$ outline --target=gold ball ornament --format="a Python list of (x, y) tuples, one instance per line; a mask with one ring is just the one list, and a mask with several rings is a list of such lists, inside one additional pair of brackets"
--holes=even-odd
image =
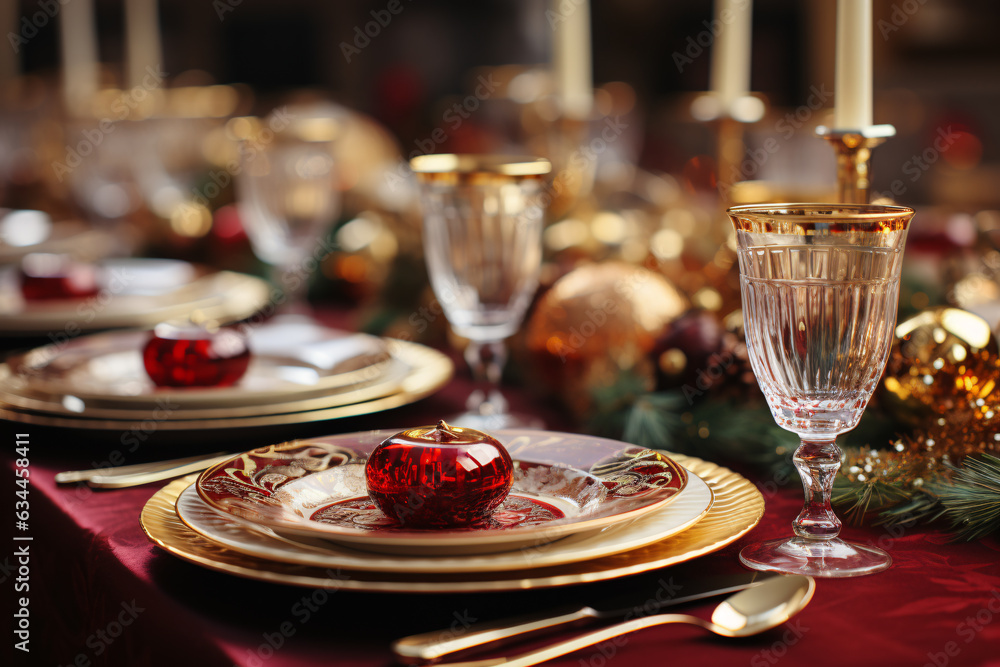
[(961, 423), (975, 417), (975, 401), (987, 398), (980, 394), (996, 384), (996, 366), (990, 362), (998, 356), (997, 342), (985, 320), (970, 312), (950, 307), (940, 307), (924, 311), (899, 323), (895, 330), (896, 340), (892, 348), (880, 389), (880, 400), (892, 416), (908, 426), (928, 426), (944, 416), (952, 423)]
[(661, 275), (644, 268), (621, 262), (605, 262), (580, 266), (556, 281), (540, 300), (529, 322), (527, 344), (533, 350), (542, 351), (561, 359), (589, 359), (609, 355), (625, 367), (648, 353), (665, 327), (686, 311), (689, 303), (682, 293)]
[(666, 327), (687, 310), (689, 304), (685, 296), (663, 276), (644, 268), (622, 262), (604, 262), (581, 266), (563, 276), (540, 298), (527, 326), (525, 344), (532, 357), (531, 372), (560, 395), (576, 413), (583, 414), (591, 405), (591, 390), (612, 385), (623, 370), (633, 372), (649, 380), (647, 390), (652, 390), (654, 370), (647, 357)]

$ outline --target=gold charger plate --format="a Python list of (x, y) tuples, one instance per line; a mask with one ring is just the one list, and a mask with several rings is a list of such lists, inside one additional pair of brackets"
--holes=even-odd
[(436, 593), (489, 592), (554, 587), (606, 580), (640, 573), (680, 563), (720, 549), (744, 535), (758, 523), (764, 512), (764, 498), (751, 482), (728, 469), (694, 457), (669, 455), (705, 481), (715, 496), (715, 503), (706, 515), (692, 527), (674, 537), (640, 548), (601, 558), (560, 566), (492, 573), (415, 574), (370, 572), (288, 564), (245, 555), (213, 542), (191, 530), (178, 516), (176, 505), (179, 496), (197, 477), (192, 476), (172, 482), (155, 494), (143, 508), (140, 518), (141, 527), (151, 541), (175, 556), (210, 569), (256, 580), (292, 585), (375, 592)]
[[(414, 402), (433, 393), (445, 385), (453, 374), (454, 366), (447, 356), (429, 347), (406, 341), (386, 339), (391, 356), (406, 365), (407, 369), (394, 391), (378, 398), (370, 398), (365, 387), (355, 391), (331, 394), (328, 407), (316, 408), (311, 399), (277, 404), (275, 414), (194, 419), (171, 419), (169, 413), (162, 419), (156, 421), (158, 430), (187, 431), (289, 425), (357, 416), (387, 410)], [(0, 397), (0, 418), (36, 425), (93, 430), (127, 430), (135, 427), (137, 420), (143, 419), (143, 414), (137, 414), (129, 419), (88, 418), (85, 413), (77, 417), (20, 407)]]

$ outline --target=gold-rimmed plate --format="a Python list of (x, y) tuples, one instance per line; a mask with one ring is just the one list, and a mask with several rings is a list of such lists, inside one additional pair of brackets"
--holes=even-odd
[(136, 422), (145, 419), (155, 420), (157, 430), (199, 432), (209, 430), (283, 426), (344, 418), (384, 411), (414, 402), (439, 390), (450, 380), (455, 367), (447, 356), (431, 348), (411, 342), (387, 339), (386, 344), (392, 358), (402, 364), (405, 369), (403, 376), (394, 390), (386, 395), (375, 398), (364, 398), (365, 387), (349, 392), (331, 394), (327, 407), (304, 409), (304, 401), (290, 401), (274, 405), (275, 414), (261, 414), (263, 410), (254, 410), (250, 416), (226, 416), (225, 411), (221, 417), (178, 419), (167, 401), (150, 411), (135, 411), (134, 416), (128, 419), (95, 418), (88, 416), (86, 409), (69, 414), (30, 409), (14, 405), (0, 393), (0, 418), (23, 423), (74, 429), (117, 431), (135, 428)]
[(526, 429), (503, 429), (490, 433), (506, 446), (514, 462), (513, 486), (502, 507), (487, 520), (444, 529), (415, 529), (389, 520), (368, 498), (364, 472), (368, 454), (394, 431), (372, 431), (293, 441), (254, 449), (204, 470), (195, 486), (200, 497), (215, 510), (282, 534), (324, 539), (365, 550), (410, 555), (458, 555), (521, 549), (636, 518), (674, 501), (688, 482), (687, 470), (661, 453), (615, 440), (585, 435)]
[[(129, 419), (169, 402), (173, 419), (232, 417), (283, 412), (281, 404), (299, 400), (301, 411), (373, 399), (396, 391), (406, 372), (406, 366), (393, 357), (386, 341), (373, 336), (330, 329), (307, 320), (277, 318), (271, 322), (244, 329), (252, 356), (247, 372), (235, 385), (227, 387), (156, 387), (143, 367), (142, 349), (151, 334), (147, 331), (114, 332), (78, 337), (59, 347), (44, 346), (10, 358), (0, 368), (0, 398), (18, 408), (67, 415), (84, 413), (91, 418)], [(342, 394), (340, 403), (331, 397)]]
[(738, 539), (755, 527), (764, 513), (764, 499), (755, 486), (740, 475), (713, 463), (678, 454), (670, 454), (671, 458), (704, 480), (714, 494), (714, 505), (702, 519), (680, 534), (643, 547), (600, 558), (558, 566), (490, 573), (459, 573), (419, 574), (372, 572), (290, 564), (247, 555), (210, 540), (190, 529), (177, 515), (176, 504), (179, 495), (195, 480), (194, 476), (172, 482), (155, 494), (143, 508), (140, 518), (141, 526), (151, 541), (175, 556), (210, 569), (253, 580), (299, 586), (377, 592), (420, 593), (480, 593), (556, 587), (613, 579), (678, 564), (718, 550)]
[(636, 548), (673, 536), (691, 527), (709, 511), (713, 502), (712, 490), (698, 477), (689, 472), (689, 483), (669, 506), (652, 512), (631, 522), (618, 523), (598, 530), (581, 532), (555, 541), (529, 545), (522, 549), (479, 555), (416, 557), (366, 552), (322, 540), (280, 535), (262, 526), (247, 526), (215, 511), (199, 497), (193, 485), (186, 487), (177, 500), (177, 513), (189, 527), (210, 540), (245, 554), (277, 561), (311, 566), (371, 571), (420, 573), (459, 572), (487, 572), (545, 567), (593, 559)]
[(99, 292), (92, 297), (49, 301), (26, 301), (21, 294), (15, 269), (7, 268), (0, 271), (0, 335), (45, 335), (57, 342), (63, 342), (83, 332), (117, 328), (151, 327), (163, 321), (190, 317), (227, 323), (251, 317), (268, 303), (272, 291), (267, 282), (252, 276), (227, 271), (209, 272), (177, 259), (107, 259), (99, 264)]

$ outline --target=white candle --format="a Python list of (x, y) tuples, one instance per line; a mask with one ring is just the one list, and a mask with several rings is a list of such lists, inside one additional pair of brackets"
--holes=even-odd
[(160, 71), (162, 62), (162, 54), (158, 16), (158, 0), (127, 0), (126, 7), (127, 84), (131, 88), (142, 86), (144, 79), (148, 82), (148, 70)]
[(588, 0), (582, 0), (578, 3), (553, 0), (547, 18), (554, 31), (553, 40), (553, 65), (556, 90), (560, 99), (564, 117), (576, 119), (586, 119), (590, 117), (593, 104), (590, 10)]
[(728, 112), (735, 100), (748, 94), (750, 89), (752, 26), (752, 0), (715, 0), (715, 40), (713, 44), (710, 79), (710, 89), (718, 97), (723, 109)]
[(61, 44), (63, 71), (63, 91), (65, 103), (71, 114), (83, 115), (89, 112), (92, 101), (98, 90), (99, 84), (99, 72), (96, 27), (92, 0), (73, 0), (63, 5), (59, 14)]
[(867, 128), (873, 124), (872, 109), (872, 54), (873, 44), (872, 21), (872, 0), (839, 0), (837, 8), (834, 129), (842, 130)]

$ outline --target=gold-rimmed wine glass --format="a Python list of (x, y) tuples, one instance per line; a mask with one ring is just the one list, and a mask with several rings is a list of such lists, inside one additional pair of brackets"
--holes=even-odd
[(906, 207), (835, 204), (773, 204), (732, 207), (727, 211), (736, 229), (747, 345), (753, 370), (778, 425), (799, 435), (801, 442), (792, 459), (806, 491), (804, 508), (793, 522), (794, 537), (749, 545), (740, 554), (741, 561), (750, 568), (825, 577), (852, 577), (880, 571), (890, 566), (891, 556), (878, 548), (846, 542), (838, 537), (842, 525), (831, 507), (831, 489), (843, 456), (835, 438), (856, 426), (880, 378), (890, 350), (897, 313), (900, 271), (907, 228), (914, 211)]
[(416, 157), (409, 162), (420, 183), (424, 215), (424, 244), (427, 266), (433, 291), (454, 331), (470, 341), (464, 354), (479, 385), (467, 401), (466, 412), (447, 421), (481, 430), (539, 424), (535, 421), (509, 413), (499, 385), (507, 353), (504, 341), (518, 330), (538, 283), (542, 252), (544, 178), (551, 170), (550, 162), (541, 158), (516, 156), (435, 154)]

